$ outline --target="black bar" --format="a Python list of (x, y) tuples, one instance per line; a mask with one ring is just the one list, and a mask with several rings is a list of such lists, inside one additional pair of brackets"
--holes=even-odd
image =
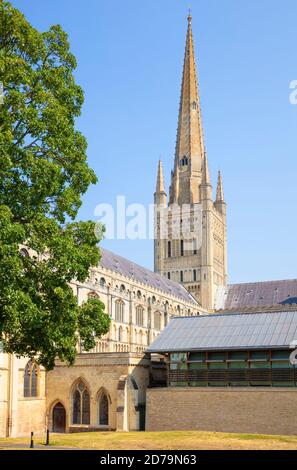
[(1, 451), (1, 465), (6, 463), (10, 465), (14, 463), (25, 465), (30, 465), (31, 469), (41, 464), (56, 465), (81, 464), (85, 469), (87, 465), (97, 464), (102, 469), (109, 467), (115, 468), (119, 466), (123, 468), (141, 468), (145, 465), (156, 467), (156, 465), (174, 466), (181, 468), (188, 467), (193, 468), (209, 469), (211, 465), (216, 465), (221, 468), (225, 463), (230, 468), (238, 469), (238, 465), (265, 464), (274, 464), (282, 466), (287, 465), (295, 465), (296, 457), (294, 451), (191, 451), (193, 450), (181, 451), (160, 450), (152, 451), (106, 451), (54, 450), (35, 450), (31, 452), (25, 451), (20, 454), (20, 450)]

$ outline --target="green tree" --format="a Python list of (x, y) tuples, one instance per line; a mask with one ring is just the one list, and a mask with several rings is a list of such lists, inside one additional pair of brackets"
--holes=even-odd
[[(77, 342), (81, 342), (86, 351), (95, 346), (94, 336), (100, 336), (108, 331), (110, 321), (101, 302), (93, 298), (80, 307), (69, 284), (70, 280), (85, 281), (88, 276), (90, 266), (99, 264), (100, 256), (93, 222), (79, 222), (75, 220), (83, 195), (89, 186), (97, 181), (94, 173), (88, 166), (86, 156), (87, 141), (75, 127), (75, 120), (80, 113), (83, 102), (83, 90), (75, 83), (73, 72), (76, 67), (75, 57), (70, 52), (67, 34), (58, 26), (52, 26), (48, 32), (42, 33), (33, 28), (21, 13), (8, 2), (0, 0), (0, 80), (3, 84), (4, 100), (0, 107), (0, 334), (4, 351), (30, 357), (37, 356), (39, 362), (48, 369), (52, 369), (57, 358), (72, 364), (75, 358)], [(21, 256), (20, 245), (30, 246), (30, 256)]]

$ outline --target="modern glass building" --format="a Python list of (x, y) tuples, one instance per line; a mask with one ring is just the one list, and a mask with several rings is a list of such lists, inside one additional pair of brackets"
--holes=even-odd
[(254, 387), (258, 386), (279, 387), (297, 387), (297, 370), (290, 357), (294, 349), (294, 343), (297, 339), (297, 311), (283, 312), (226, 314), (205, 315), (194, 317), (174, 317), (149, 348), (148, 352), (161, 354), (165, 358), (166, 366), (166, 379), (163, 383), (170, 387), (184, 386), (195, 387), (219, 386), (234, 387)]

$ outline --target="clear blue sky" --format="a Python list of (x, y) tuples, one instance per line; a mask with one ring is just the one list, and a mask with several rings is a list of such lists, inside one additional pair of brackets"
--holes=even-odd
[[(296, 179), (297, 169), (297, 107), (289, 103), (289, 83), (297, 77), (297, 0), (193, 0), (191, 4), (196, 55), (199, 77), (204, 129), (213, 183), (215, 187), (217, 169), (222, 169), (225, 193), (228, 205), (228, 230), (229, 282), (240, 282), (297, 277), (297, 256), (296, 245), (297, 223), (296, 211), (297, 191)], [(99, 177), (99, 183), (87, 192), (80, 213), (80, 219), (93, 218), (94, 206), (101, 202), (114, 203), (118, 194), (125, 195), (128, 202), (151, 203), (155, 186), (156, 170), (159, 157), (163, 159), (167, 187), (173, 161), (180, 87), (189, 0), (13, 0), (13, 5), (19, 8), (37, 29), (46, 30), (52, 24), (59, 23), (68, 32), (72, 50), (78, 61), (76, 76), (85, 93), (85, 102), (78, 126), (88, 139), (88, 161)], [(149, 268), (153, 267), (153, 241), (106, 241), (104, 246)]]

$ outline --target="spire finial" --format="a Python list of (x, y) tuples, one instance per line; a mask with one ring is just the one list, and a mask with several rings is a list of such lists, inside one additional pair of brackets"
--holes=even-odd
[(188, 10), (188, 15), (187, 20), (188, 18), (188, 23), (190, 24), (192, 20), (191, 10), (190, 6)]

